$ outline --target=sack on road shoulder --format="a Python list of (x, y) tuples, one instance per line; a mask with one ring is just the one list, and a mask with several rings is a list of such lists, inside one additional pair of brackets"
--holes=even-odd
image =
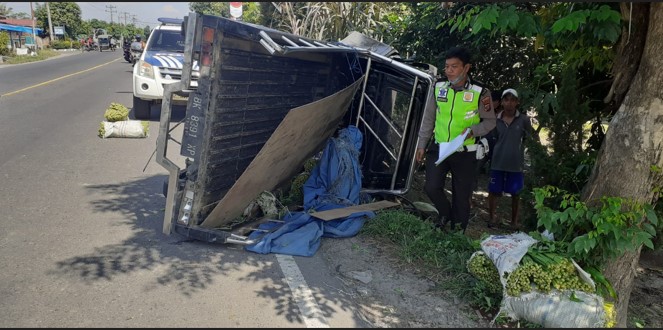
[(149, 121), (129, 120), (119, 121), (114, 122), (102, 121), (99, 130), (99, 137), (104, 138), (144, 138), (149, 136)]

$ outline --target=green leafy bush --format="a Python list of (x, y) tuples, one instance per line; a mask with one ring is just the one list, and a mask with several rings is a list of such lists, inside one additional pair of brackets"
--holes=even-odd
[(568, 255), (585, 267), (589, 266), (601, 269), (608, 261), (618, 257), (629, 251), (634, 251), (642, 245), (654, 249), (653, 242), (658, 224), (658, 218), (653, 206), (626, 198), (603, 196), (597, 205), (589, 205), (579, 200), (577, 194), (571, 194), (554, 186), (545, 186), (534, 190), (538, 220), (537, 225), (544, 228), (554, 234), (555, 240), (568, 242)]
[(6, 31), (0, 31), (0, 56), (5, 55), (3, 56), (8, 56), (10, 53), (10, 49), (6, 47), (10, 44), (10, 40), (9, 35)]
[(78, 42), (69, 40), (55, 40), (57, 41), (53, 41), (50, 45), (52, 49), (76, 49), (80, 46)]

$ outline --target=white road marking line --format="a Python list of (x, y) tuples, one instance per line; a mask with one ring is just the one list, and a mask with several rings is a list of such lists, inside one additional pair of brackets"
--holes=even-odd
[(292, 256), (286, 255), (276, 254), (276, 258), (280, 266), (285, 277), (286, 282), (292, 291), (294, 299), (306, 324), (307, 328), (329, 328), (329, 325), (323, 315), (312, 293)]

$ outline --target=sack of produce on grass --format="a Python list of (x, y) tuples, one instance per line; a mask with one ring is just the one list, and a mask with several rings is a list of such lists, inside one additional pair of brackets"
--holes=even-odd
[(499, 293), (503, 290), (498, 272), (492, 261), (481, 251), (475, 251), (468, 260), (467, 265), (468, 271), (475, 277), (484, 283), (491, 293)]
[(515, 297), (506, 296), (503, 298), (500, 312), (509, 317), (516, 320), (523, 319), (533, 323), (539, 324), (545, 328), (606, 328), (615, 325), (607, 312), (608, 304), (604, 302), (601, 296), (581, 291), (566, 290), (562, 291), (553, 290), (546, 294), (534, 291)]
[(129, 109), (123, 105), (118, 103), (112, 102), (109, 108), (107, 108), (104, 114), (105, 119), (110, 122), (123, 121), (128, 120)]
[(596, 287), (590, 276), (576, 263), (571, 259), (565, 258), (555, 254), (530, 251), (523, 258), (520, 265), (513, 272), (508, 275), (506, 290), (503, 300), (502, 309), (507, 315), (515, 319), (523, 318), (547, 327), (606, 327), (607, 321), (603, 298), (595, 293)]
[(522, 319), (548, 327), (563, 327), (567, 328), (586, 327), (606, 327), (614, 325), (614, 314), (601, 295), (596, 293), (596, 286), (590, 274), (585, 271), (573, 260), (539, 246), (540, 242), (525, 233), (517, 233), (509, 235), (491, 235), (481, 242), (481, 250), (474, 253), (468, 261), (468, 270), (477, 278), (487, 283), (501, 283), (503, 297), (498, 315), (504, 315), (516, 320)]
[(119, 121), (114, 122), (102, 121), (100, 124), (99, 133), (99, 137), (104, 138), (144, 138), (149, 136), (149, 121), (129, 120)]

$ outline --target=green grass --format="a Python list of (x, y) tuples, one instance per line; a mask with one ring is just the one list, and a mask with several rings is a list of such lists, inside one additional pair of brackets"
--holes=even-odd
[(424, 268), (423, 271), (433, 275), (432, 279), (437, 279), (438, 288), (449, 290), (460, 297), (467, 296), (477, 287), (475, 278), (467, 271), (467, 262), (472, 254), (479, 249), (479, 240), (474, 240), (459, 232), (451, 233), (445, 233), (435, 227), (432, 223), (404, 210), (384, 210), (377, 213), (376, 217), (367, 222), (362, 228), (362, 233), (375, 238), (386, 240), (397, 246), (397, 250), (400, 258), (403, 262)]
[[(467, 262), (472, 254), (480, 249), (480, 242), (485, 235), (478, 239), (473, 239), (459, 232), (446, 233), (437, 228), (428, 220), (424, 220), (413, 214), (403, 209), (377, 211), (376, 217), (365, 223), (361, 230), (361, 234), (370, 236), (371, 238), (393, 244), (402, 262), (415, 267), (436, 283), (436, 288), (450, 293), (467, 302), (474, 308), (481, 311), (486, 318), (492, 318), (499, 310), (502, 297), (502, 292), (496, 293), (490, 289), (488, 284), (479, 280), (469, 273), (467, 266)], [(507, 317), (500, 316), (497, 321), (503, 326), (507, 324), (512, 325), (508, 327), (541, 327), (524, 321), (516, 322), (512, 321)]]
[(27, 55), (16, 55), (5, 57), (4, 64), (17, 64), (33, 62), (43, 60), (52, 57), (58, 56), (61, 54), (56, 51), (48, 49), (44, 49), (37, 51), (37, 55), (33, 56)]

